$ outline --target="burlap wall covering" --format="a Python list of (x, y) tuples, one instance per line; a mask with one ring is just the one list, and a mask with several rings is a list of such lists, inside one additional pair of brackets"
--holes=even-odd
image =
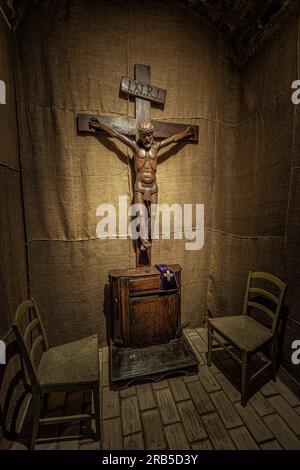
[(212, 26), (169, 2), (113, 1), (90, 2), (78, 0), (71, 2), (68, 10), (64, 1), (40, 2), (35, 8), (29, 9), (17, 31), (16, 46), (21, 149), (29, 254), (30, 287), (40, 306), (44, 316), (51, 343), (56, 344), (98, 331), (103, 342), (105, 338), (105, 320), (103, 313), (104, 286), (107, 281), (107, 270), (117, 267), (122, 268), (135, 265), (135, 256), (130, 240), (100, 240), (96, 238), (96, 207), (103, 202), (118, 204), (118, 195), (129, 194), (128, 173), (125, 147), (117, 144), (126, 157), (122, 159), (117, 156), (108, 140), (77, 136), (75, 115), (79, 112), (112, 115), (134, 115), (133, 104), (118, 96), (121, 75), (133, 75), (134, 63), (151, 64), (152, 82), (168, 91), (165, 110), (152, 109), (152, 117), (196, 124), (200, 127), (200, 145), (188, 145), (160, 165), (158, 173), (159, 195), (160, 203), (204, 203), (206, 216), (205, 246), (201, 251), (184, 251), (185, 240), (158, 240), (153, 244), (153, 262), (180, 262), (183, 267), (182, 315), (184, 324), (200, 325), (204, 322), (210, 251), (211, 206), (217, 98), (222, 63), (219, 56), (217, 34)]
[[(297, 174), (297, 112), (290, 100), (290, 84), (297, 76), (297, 18), (286, 25), (241, 72), (231, 64), (228, 44), (211, 24), (168, 1), (110, 1), (94, 2), (75, 0), (71, 2), (40, 2), (28, 9), (17, 31), (16, 46), (21, 149), (29, 255), (30, 288), (41, 307), (51, 343), (56, 344), (97, 331), (105, 340), (105, 320), (103, 314), (104, 287), (107, 281), (107, 271), (112, 268), (134, 266), (135, 258), (130, 240), (100, 240), (96, 238), (96, 207), (103, 202), (118, 203), (118, 195), (129, 193), (125, 146), (116, 144), (125, 157), (115, 155), (114, 149), (107, 139), (77, 136), (75, 119), (78, 112), (112, 115), (133, 115), (133, 105), (119, 96), (120, 77), (127, 74), (132, 76), (134, 63), (151, 64), (153, 83), (168, 90), (165, 110), (153, 109), (152, 116), (160, 119), (199, 124), (200, 140), (197, 146), (188, 145), (160, 165), (158, 175), (160, 203), (205, 203), (205, 242), (203, 250), (193, 252), (184, 250), (184, 240), (158, 240), (153, 244), (153, 262), (180, 262), (183, 267), (182, 324), (204, 325), (207, 308), (212, 316), (240, 311), (248, 269), (266, 270), (287, 278), (290, 285), (288, 301), (292, 318), (297, 321), (299, 303), (296, 290), (299, 274), (296, 260), (298, 239), (296, 233), (299, 210), (296, 190)], [(286, 358), (290, 357), (290, 343), (286, 341)]]
[(26, 264), (21, 191), (16, 109), (12, 58), (11, 39), (10, 31), (2, 15), (0, 15), (0, 79), (6, 82), (6, 105), (0, 105), (0, 197), (1, 201), (0, 222), (0, 336), (8, 330), (13, 313), (20, 301), (27, 297), (27, 287)]
[(241, 72), (240, 83), (240, 116), (229, 124), (221, 126), (218, 142), (219, 153), (216, 163), (213, 208), (213, 232), (210, 277), (208, 293), (208, 311), (215, 315), (241, 311), (247, 274), (249, 270), (265, 270), (283, 278), (289, 285), (287, 299), (289, 310), (283, 353), (283, 363), (293, 374), (299, 377), (299, 367), (291, 364), (291, 343), (293, 339), (300, 338), (300, 249), (299, 228), (300, 206), (299, 190), (297, 186), (299, 171), (299, 134), (298, 108), (291, 103), (291, 84), (299, 75), (299, 61), (297, 55), (298, 33), (298, 17), (296, 16), (255, 55)]
[[(17, 125), (11, 41), (11, 32), (0, 12), (0, 79), (6, 82), (6, 104), (0, 104), (0, 198), (1, 202), (0, 219), (0, 339), (4, 338), (7, 346), (6, 353), (7, 364), (5, 369), (1, 365), (0, 378), (0, 408), (3, 414), (1, 414), (0, 431), (1, 448), (5, 448), (9, 445), (8, 441), (1, 440), (4, 429), (11, 429), (10, 423), (12, 415), (16, 410), (16, 404), (24, 390), (19, 374), (20, 366), (20, 361), (15, 347), (14, 336), (12, 332), (8, 333), (14, 312), (18, 304), (27, 297), (27, 275), (22, 204)], [(24, 410), (25, 401), (21, 405), (21, 411), (19, 418)], [(8, 395), (9, 403), (3, 406)]]

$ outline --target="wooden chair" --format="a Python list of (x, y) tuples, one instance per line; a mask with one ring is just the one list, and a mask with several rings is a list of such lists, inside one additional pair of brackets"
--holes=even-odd
[[(32, 298), (21, 303), (16, 311), (13, 324), (13, 328), (18, 344), (21, 356), (28, 373), (32, 392), (32, 407), (33, 423), (30, 449), (34, 449), (38, 434), (39, 425), (95, 419), (96, 427), (96, 438), (100, 441), (100, 415), (99, 392), (100, 388), (99, 377), (98, 336), (96, 335), (58, 346), (49, 348), (42, 320), (39, 314), (35, 300)], [(93, 396), (94, 413), (84, 413), (75, 415), (41, 418), (40, 414), (44, 398), (48, 399), (49, 393), (61, 391), (68, 392), (91, 389)], [(25, 325), (24, 316), (27, 311), (30, 315), (30, 321)], [(39, 364), (36, 366), (39, 349), (41, 353)]]
[[(272, 375), (273, 381), (276, 381), (276, 362), (278, 346), (278, 333), (280, 313), (286, 291), (287, 285), (274, 275), (263, 272), (249, 272), (245, 294), (243, 311), (242, 315), (238, 315), (214, 318), (208, 318), (208, 356), (207, 358), (208, 366), (211, 366), (211, 361), (213, 341), (226, 350), (233, 359), (241, 366), (242, 372), (242, 382), (241, 405), (246, 406), (248, 398), (248, 384), (264, 371), (268, 367), (272, 366)], [(267, 345), (271, 345), (271, 360), (269, 360), (258, 370), (253, 375), (249, 376), (249, 367), (251, 359), (256, 353), (263, 350)], [(253, 318), (249, 314), (252, 309), (262, 312), (271, 318), (271, 327), (269, 328)], [(263, 287), (256, 287), (258, 282), (263, 282)], [(268, 284), (267, 290), (264, 286)], [(273, 293), (276, 289), (276, 295)], [(234, 351), (238, 350), (238, 354)]]

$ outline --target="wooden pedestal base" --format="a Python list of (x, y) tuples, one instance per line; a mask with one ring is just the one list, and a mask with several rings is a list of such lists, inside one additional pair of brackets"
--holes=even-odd
[(161, 289), (160, 273), (156, 267), (137, 268), (111, 271), (109, 273), (111, 299), (110, 332), (110, 383), (112, 388), (120, 388), (128, 386), (133, 382), (151, 380), (157, 381), (171, 375), (191, 373), (197, 371), (198, 362), (186, 338), (182, 333), (180, 317), (180, 279), (181, 265), (170, 265), (171, 272), (176, 273), (178, 286), (171, 285), (169, 289)]
[(131, 384), (136, 382), (149, 380), (158, 381), (169, 376), (173, 376), (177, 374), (189, 374), (196, 373), (198, 369), (198, 361), (187, 340), (183, 334), (182, 336), (167, 343), (149, 346), (142, 348), (124, 348), (116, 347), (111, 341), (110, 348), (110, 362), (111, 366), (110, 373), (110, 378), (111, 388), (116, 389), (125, 388)]

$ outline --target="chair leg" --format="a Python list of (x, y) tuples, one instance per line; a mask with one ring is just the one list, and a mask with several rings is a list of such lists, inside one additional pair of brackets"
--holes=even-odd
[(277, 342), (274, 338), (271, 349), (272, 371), (272, 376), (273, 382), (276, 382), (277, 368)]
[(93, 396), (94, 412), (95, 416), (96, 432), (97, 440), (100, 440), (101, 436), (100, 428), (101, 428), (100, 408), (100, 384), (98, 381), (94, 383), (93, 388)]
[(41, 406), (41, 398), (39, 393), (37, 392), (33, 392), (32, 401), (32, 414), (33, 420), (32, 433), (30, 446), (30, 450), (34, 450), (35, 445), (38, 434), (39, 426), (39, 422)]
[(48, 409), (48, 400), (49, 402), (50, 393), (47, 393), (43, 395), (43, 408), (46, 412)]
[(208, 324), (208, 349), (207, 360), (207, 364), (210, 368), (211, 364), (211, 358), (212, 348), (213, 336), (213, 332), (212, 328), (210, 324)]
[(248, 373), (248, 360), (246, 356), (245, 355), (243, 359), (242, 370), (242, 387), (241, 400), (241, 404), (244, 408), (247, 404), (248, 398), (248, 378), (249, 380)]

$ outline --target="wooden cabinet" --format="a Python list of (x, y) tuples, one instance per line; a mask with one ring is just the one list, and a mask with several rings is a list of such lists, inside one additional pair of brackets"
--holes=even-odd
[[(111, 294), (112, 313), (111, 322), (111, 337), (114, 344), (123, 347), (138, 347), (150, 345), (168, 341), (180, 334), (180, 288), (164, 291), (160, 289), (160, 273), (155, 267), (150, 268), (137, 268), (119, 271), (111, 271), (109, 274)], [(170, 266), (175, 273), (180, 286), (180, 277), (181, 267), (178, 265)]]
[(156, 344), (171, 340), (178, 334), (179, 328), (178, 321), (179, 297), (178, 293), (167, 295), (153, 295), (146, 297), (137, 297), (130, 299), (129, 308), (131, 343), (132, 347), (139, 347)]
[(181, 268), (179, 264), (169, 266), (177, 276), (179, 287), (174, 289), (161, 290), (160, 272), (154, 267), (143, 267), (131, 269), (109, 271), (111, 302), (111, 313), (109, 321), (110, 341), (110, 376), (112, 385), (126, 385), (139, 379), (151, 378), (157, 380), (175, 372), (191, 372), (197, 368), (197, 361), (191, 349), (182, 332), (180, 322), (180, 282)]

